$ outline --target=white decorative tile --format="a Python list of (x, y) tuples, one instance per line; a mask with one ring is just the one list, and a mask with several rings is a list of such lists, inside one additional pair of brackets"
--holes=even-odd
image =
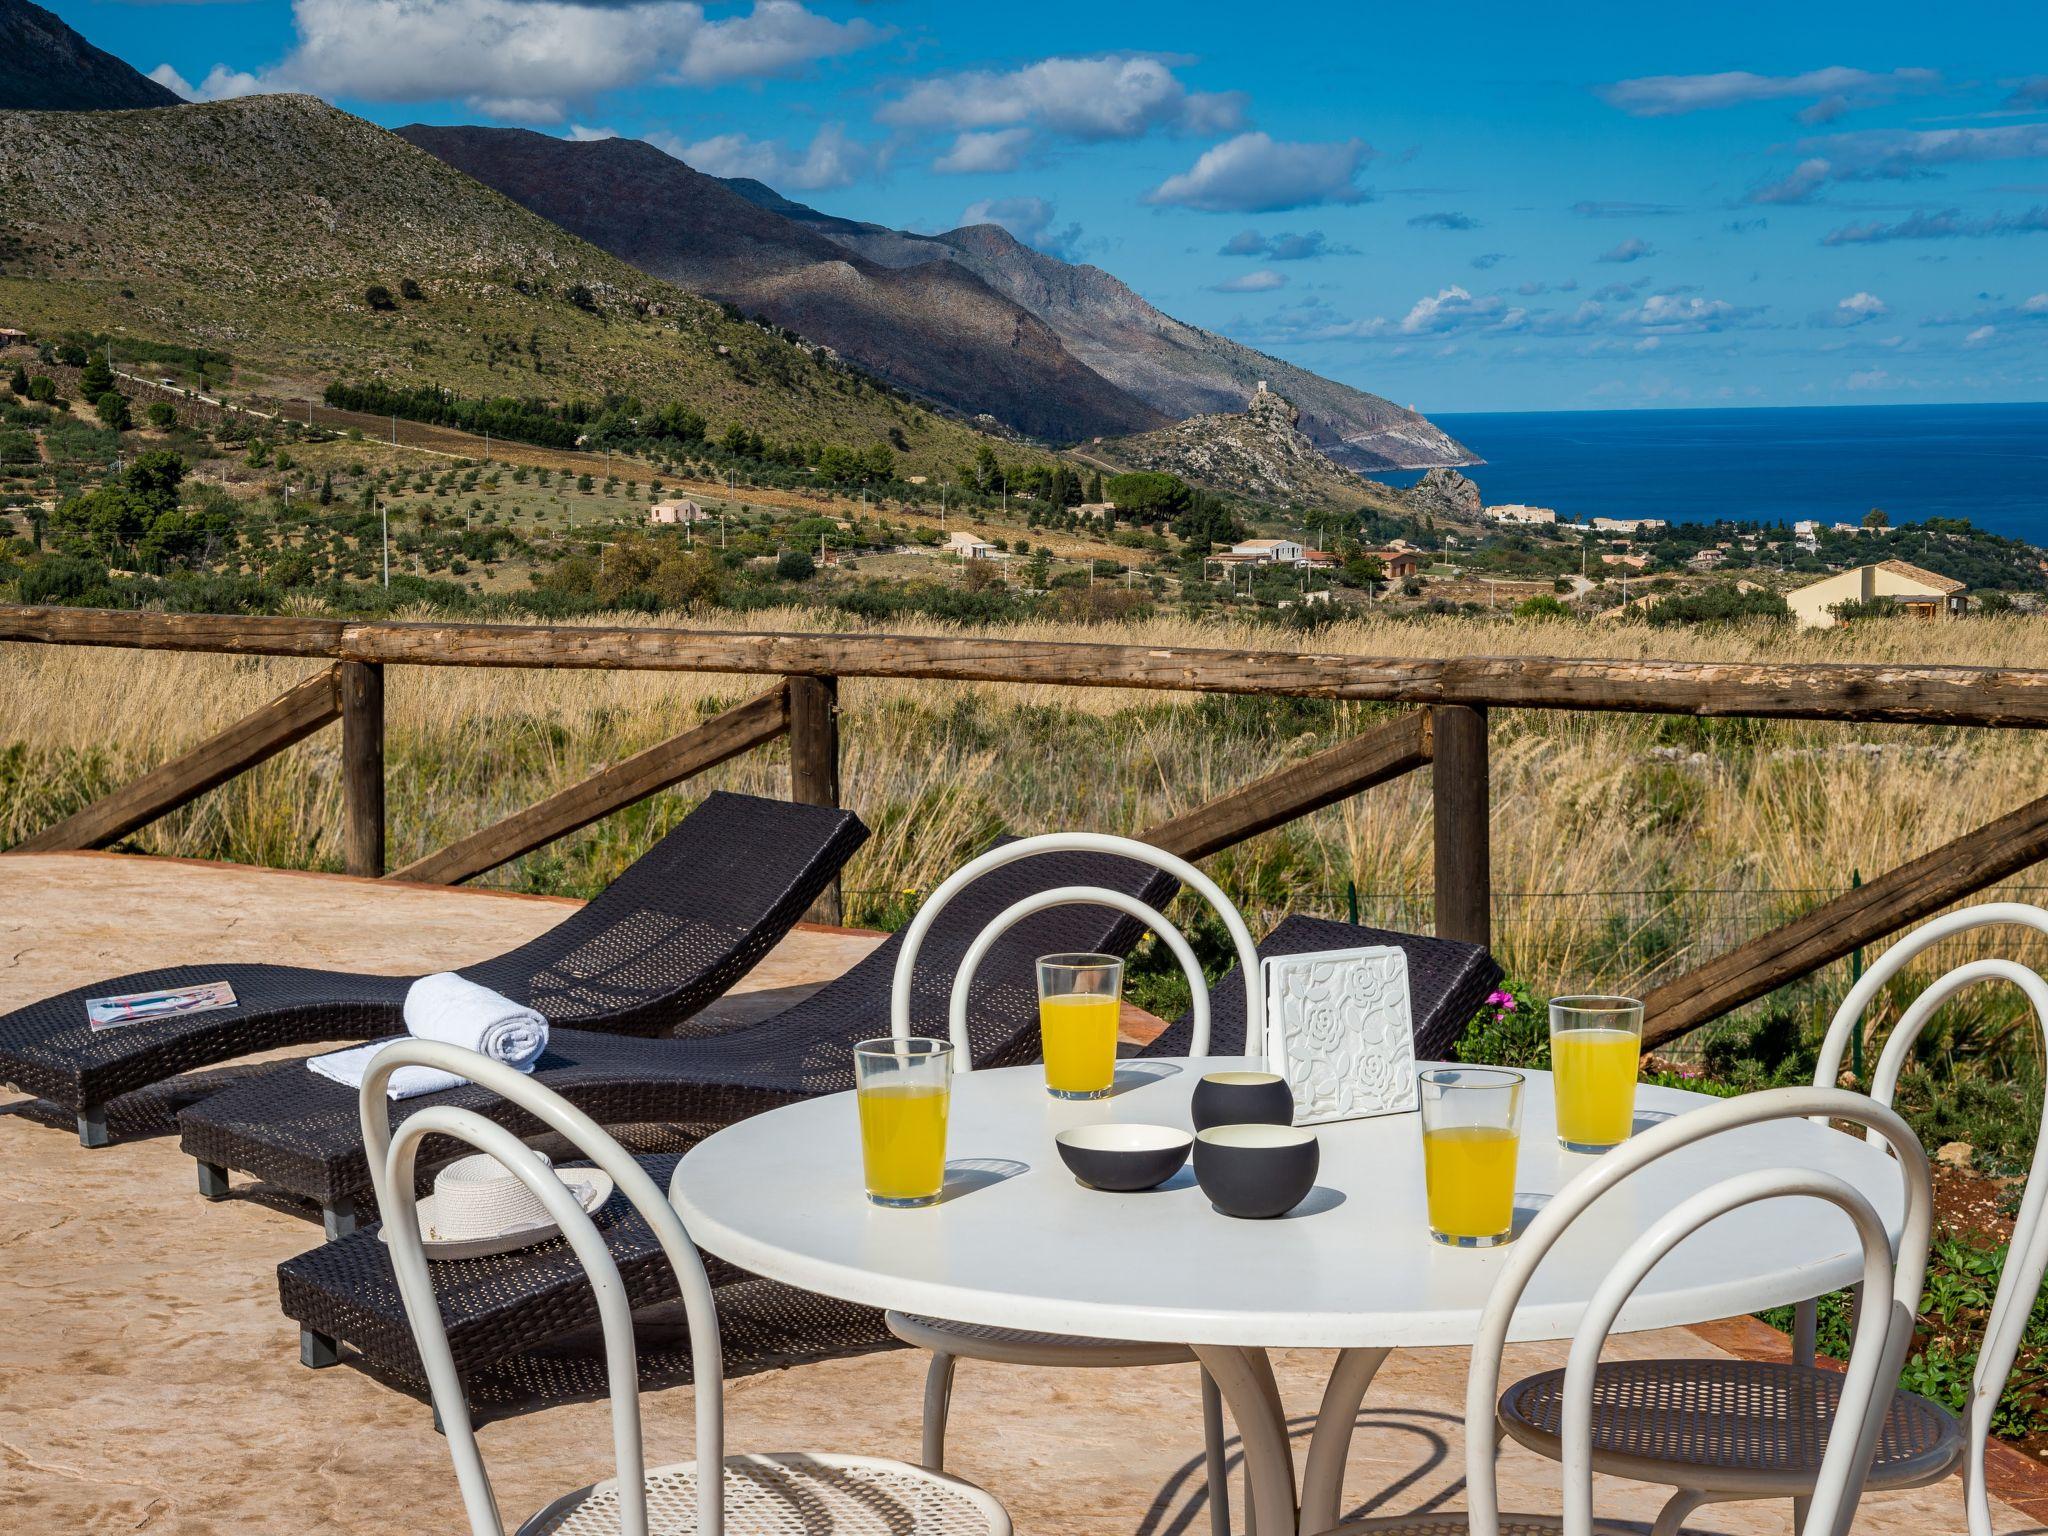
[(1268, 958), (1263, 963), (1266, 999), (1267, 1051), (1272, 1070), (1285, 1076), (1293, 1092), (1296, 1124), (1312, 1124), (1410, 1111), (1419, 1107), (1406, 953), (1398, 947), (1382, 946)]

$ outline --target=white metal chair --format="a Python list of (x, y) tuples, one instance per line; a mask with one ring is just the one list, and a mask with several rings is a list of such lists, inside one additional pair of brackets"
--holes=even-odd
[[(1335, 1526), (1328, 1536), (1621, 1536), (1621, 1530), (1593, 1519), (1593, 1474), (1600, 1466), (1597, 1417), (1614, 1409), (1600, 1352), (1628, 1298), (1657, 1263), (1688, 1235), (1738, 1207), (1764, 1199), (1801, 1195), (1830, 1202), (1851, 1218), (1863, 1255), (1863, 1294), (1884, 1302), (1863, 1307), (1846, 1374), (1832, 1376), (1831, 1412), (1815, 1435), (1824, 1439), (1814, 1480), (1809, 1536), (1847, 1536), (1863, 1487), (1863, 1470), (1886, 1422), (1887, 1392), (1910, 1343), (1931, 1228), (1932, 1200), (1927, 1158), (1910, 1130), (1896, 1114), (1864, 1096), (1833, 1088), (1770, 1090), (1711, 1106), (1654, 1127), (1602, 1158), (1549, 1201), (1513, 1246), (1489, 1296), (1472, 1356), (1466, 1403), (1466, 1472), (1469, 1512), (1370, 1518)], [(1866, 1198), (1829, 1172), (1784, 1168), (1737, 1174), (1689, 1198), (1658, 1219), (1622, 1256), (1590, 1300), (1553, 1395), (1562, 1478), (1562, 1515), (1499, 1512), (1495, 1419), (1504, 1347), (1517, 1304), (1540, 1263), (1566, 1229), (1603, 1194), (1655, 1159), (1742, 1126), (1809, 1115), (1857, 1122), (1895, 1150), (1907, 1198), (1896, 1262), (1882, 1221)], [(1653, 1536), (1673, 1536), (1696, 1503), (1671, 1501), (1660, 1515)], [(1647, 1417), (1662, 1412), (1655, 1403), (1643, 1405)], [(1695, 1419), (1688, 1427), (1704, 1433), (1710, 1426)]]
[[(1602, 1406), (1595, 1412), (1595, 1468), (1675, 1488), (1674, 1502), (1792, 1497), (1795, 1532), (1807, 1529), (1806, 1501), (1819, 1464), (1811, 1410), (1836, 1378), (1815, 1366), (1816, 1308), (1810, 1300), (1796, 1309), (1793, 1363), (1645, 1361), (1601, 1368)], [(1994, 1536), (1984, 1464), (1990, 1420), (2015, 1360), (2047, 1263), (2048, 1137), (2037, 1143), (2026, 1190), (1977, 1361), (1963, 1427), (1945, 1408), (1901, 1390), (1893, 1398), (1867, 1486), (1881, 1491), (1940, 1482), (1962, 1462), (1970, 1536)], [(1990, 903), (1941, 916), (1899, 940), (1866, 973), (1837, 1007), (1819, 1056), (1814, 1083), (1823, 1088), (1837, 1081), (1853, 1033), (1885, 986), (1912, 959), (1941, 940), (1987, 925), (2023, 926), (2048, 934), (2048, 911), (2023, 903)], [(1930, 985), (1906, 1010), (1887, 1040), (1871, 1083), (1870, 1097), (1889, 1108), (1913, 1044), (1939, 1007), (1970, 986), (1997, 981), (2017, 986), (2028, 1000), (2048, 1047), (2048, 983), (2028, 968), (2006, 960), (1980, 960), (1955, 968)], [(1560, 1454), (1552, 1416), (1556, 1372), (1515, 1385), (1502, 1400), (1501, 1419), (1505, 1432), (1542, 1455)], [(1740, 1443), (1694, 1432), (1677, 1441), (1622, 1405), (1653, 1394), (1677, 1416), (1736, 1409), (1742, 1420)]]
[[(1011, 1536), (1011, 1521), (993, 1496), (940, 1472), (880, 1458), (809, 1453), (723, 1455), (722, 1359), (715, 1303), (699, 1253), (664, 1194), (641, 1166), (585, 1114), (519, 1072), (459, 1047), (408, 1039), (376, 1053), (365, 1076), (360, 1104), (363, 1134), (401, 1296), (452, 1456), (472, 1536), (503, 1536), (504, 1526), (475, 1440), (466, 1399), (449, 1349), (418, 1227), (414, 1169), (422, 1139), (435, 1133), (459, 1139), (496, 1159), (541, 1199), (590, 1279), (602, 1319), (617, 1476), (559, 1497), (518, 1527), (518, 1536), (962, 1536)], [(596, 1227), (551, 1168), (512, 1132), (472, 1111), (443, 1105), (408, 1117), (392, 1137), (384, 1089), (391, 1072), (408, 1063), (447, 1069), (516, 1101), (601, 1167), (652, 1228), (680, 1285), (693, 1358), (696, 1460), (647, 1469), (644, 1464), (632, 1315), (619, 1274)], [(723, 1469), (718, 1479), (701, 1479), (704, 1467)]]
[[(1016, 1329), (975, 1326), (891, 1311), (885, 1321), (895, 1337), (932, 1353), (925, 1391), (922, 1460), (932, 1470), (942, 1469), (955, 1365), (960, 1358), (1045, 1367), (1106, 1368), (1198, 1363), (1186, 1345), (1074, 1337)], [(891, 1027), (898, 1039), (911, 1035), (911, 984), (921, 943), (945, 906), (977, 877), (1007, 862), (1050, 851), (1086, 851), (1124, 856), (1166, 870), (1205, 898), (1221, 917), (1233, 941), (1247, 990), (1247, 1043), (1264, 1041), (1263, 1008), (1256, 948), (1242, 916), (1212, 879), (1183, 859), (1136, 840), (1104, 834), (1064, 833), (1036, 836), (997, 848), (968, 863), (934, 890), (906, 932), (894, 978)], [(1145, 923), (1176, 955), (1191, 988), (1193, 1016), (1192, 1056), (1207, 1054), (1210, 1029), (1208, 988), (1195, 955), (1181, 932), (1154, 908), (1126, 894), (1100, 887), (1070, 886), (1046, 890), (1018, 901), (991, 921), (965, 952), (950, 994), (949, 1025), (957, 1072), (973, 1071), (967, 1012), (972, 983), (981, 961), (1003, 934), (1033, 913), (1064, 905), (1105, 904)], [(1220, 1393), (1206, 1371), (1201, 1372), (1206, 1470), (1212, 1532), (1227, 1536), (1229, 1519)]]

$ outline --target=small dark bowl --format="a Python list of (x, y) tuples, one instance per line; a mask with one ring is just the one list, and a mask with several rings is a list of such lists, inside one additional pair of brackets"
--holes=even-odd
[(1215, 1072), (1200, 1078), (1191, 1100), (1191, 1122), (1197, 1132), (1221, 1125), (1250, 1124), (1292, 1125), (1294, 1109), (1293, 1093), (1285, 1079), (1272, 1073), (1247, 1072)]
[(1281, 1216), (1301, 1203), (1315, 1185), (1321, 1153), (1316, 1135), (1307, 1129), (1260, 1124), (1242, 1124), (1210, 1127), (1196, 1135), (1193, 1158), (1197, 1181), (1214, 1206), (1225, 1215), (1259, 1220)]
[(1108, 1122), (1072, 1128), (1058, 1133), (1055, 1139), (1060, 1158), (1082, 1184), (1107, 1192), (1135, 1192), (1153, 1189), (1173, 1176), (1186, 1162), (1193, 1139), (1188, 1132), (1157, 1125)]

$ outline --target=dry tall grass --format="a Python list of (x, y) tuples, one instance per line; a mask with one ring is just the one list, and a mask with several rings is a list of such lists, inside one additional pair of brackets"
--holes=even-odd
[[(1535, 986), (1639, 987), (1835, 890), (1967, 831), (2048, 789), (2048, 742), (2037, 732), (1739, 722), (1515, 711), (1494, 717), (1494, 856), (1502, 959)], [(999, 828), (1141, 830), (1382, 716), (1383, 708), (1026, 686), (850, 681), (843, 688), (846, 797), (876, 834), (846, 875), (864, 910), (932, 884)], [(706, 675), (401, 668), (387, 679), (392, 862), (404, 863), (758, 690), (765, 679)], [(0, 841), (13, 842), (250, 710), (311, 670), (307, 663), (9, 645), (0, 651)], [(1305, 643), (1317, 650), (1384, 655), (1541, 654), (1641, 658), (2037, 665), (2048, 661), (2048, 619), (1870, 623), (1837, 632), (1697, 631), (1450, 618), (1340, 624)], [(1353, 885), (1364, 916), (1426, 921), (1432, 846), (1427, 775), (1414, 775), (1218, 856), (1216, 873), (1263, 922), (1289, 907), (1341, 913)], [(134, 837), (141, 850), (294, 867), (339, 866), (338, 734), (330, 730)], [(786, 752), (771, 747), (495, 873), (488, 882), (528, 889), (595, 890), (710, 787), (786, 794)], [(1301, 641), (1267, 628), (1161, 619), (1109, 631), (1041, 622), (996, 632), (1019, 640), (1118, 639), (1137, 643), (1295, 648)], [(723, 620), (728, 629), (860, 629), (854, 621), (792, 609)]]

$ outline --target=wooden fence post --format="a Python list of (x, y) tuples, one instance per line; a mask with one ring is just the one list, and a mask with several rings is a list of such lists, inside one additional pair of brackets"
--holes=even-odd
[(1490, 792), (1486, 711), (1466, 706), (1445, 706), (1435, 709), (1433, 777), (1435, 926), (1439, 937), (1490, 946)]
[[(788, 678), (788, 696), (792, 800), (835, 808), (840, 806), (840, 758), (838, 732), (837, 677), (829, 675), (792, 674)], [(838, 874), (815, 901), (806, 917), (811, 921), (836, 925), (843, 921), (843, 899)]]
[(341, 664), (341, 689), (343, 740), (344, 846), (345, 866), (348, 874), (378, 878), (385, 873), (386, 826), (384, 758), (384, 677), (381, 663), (346, 661)]

